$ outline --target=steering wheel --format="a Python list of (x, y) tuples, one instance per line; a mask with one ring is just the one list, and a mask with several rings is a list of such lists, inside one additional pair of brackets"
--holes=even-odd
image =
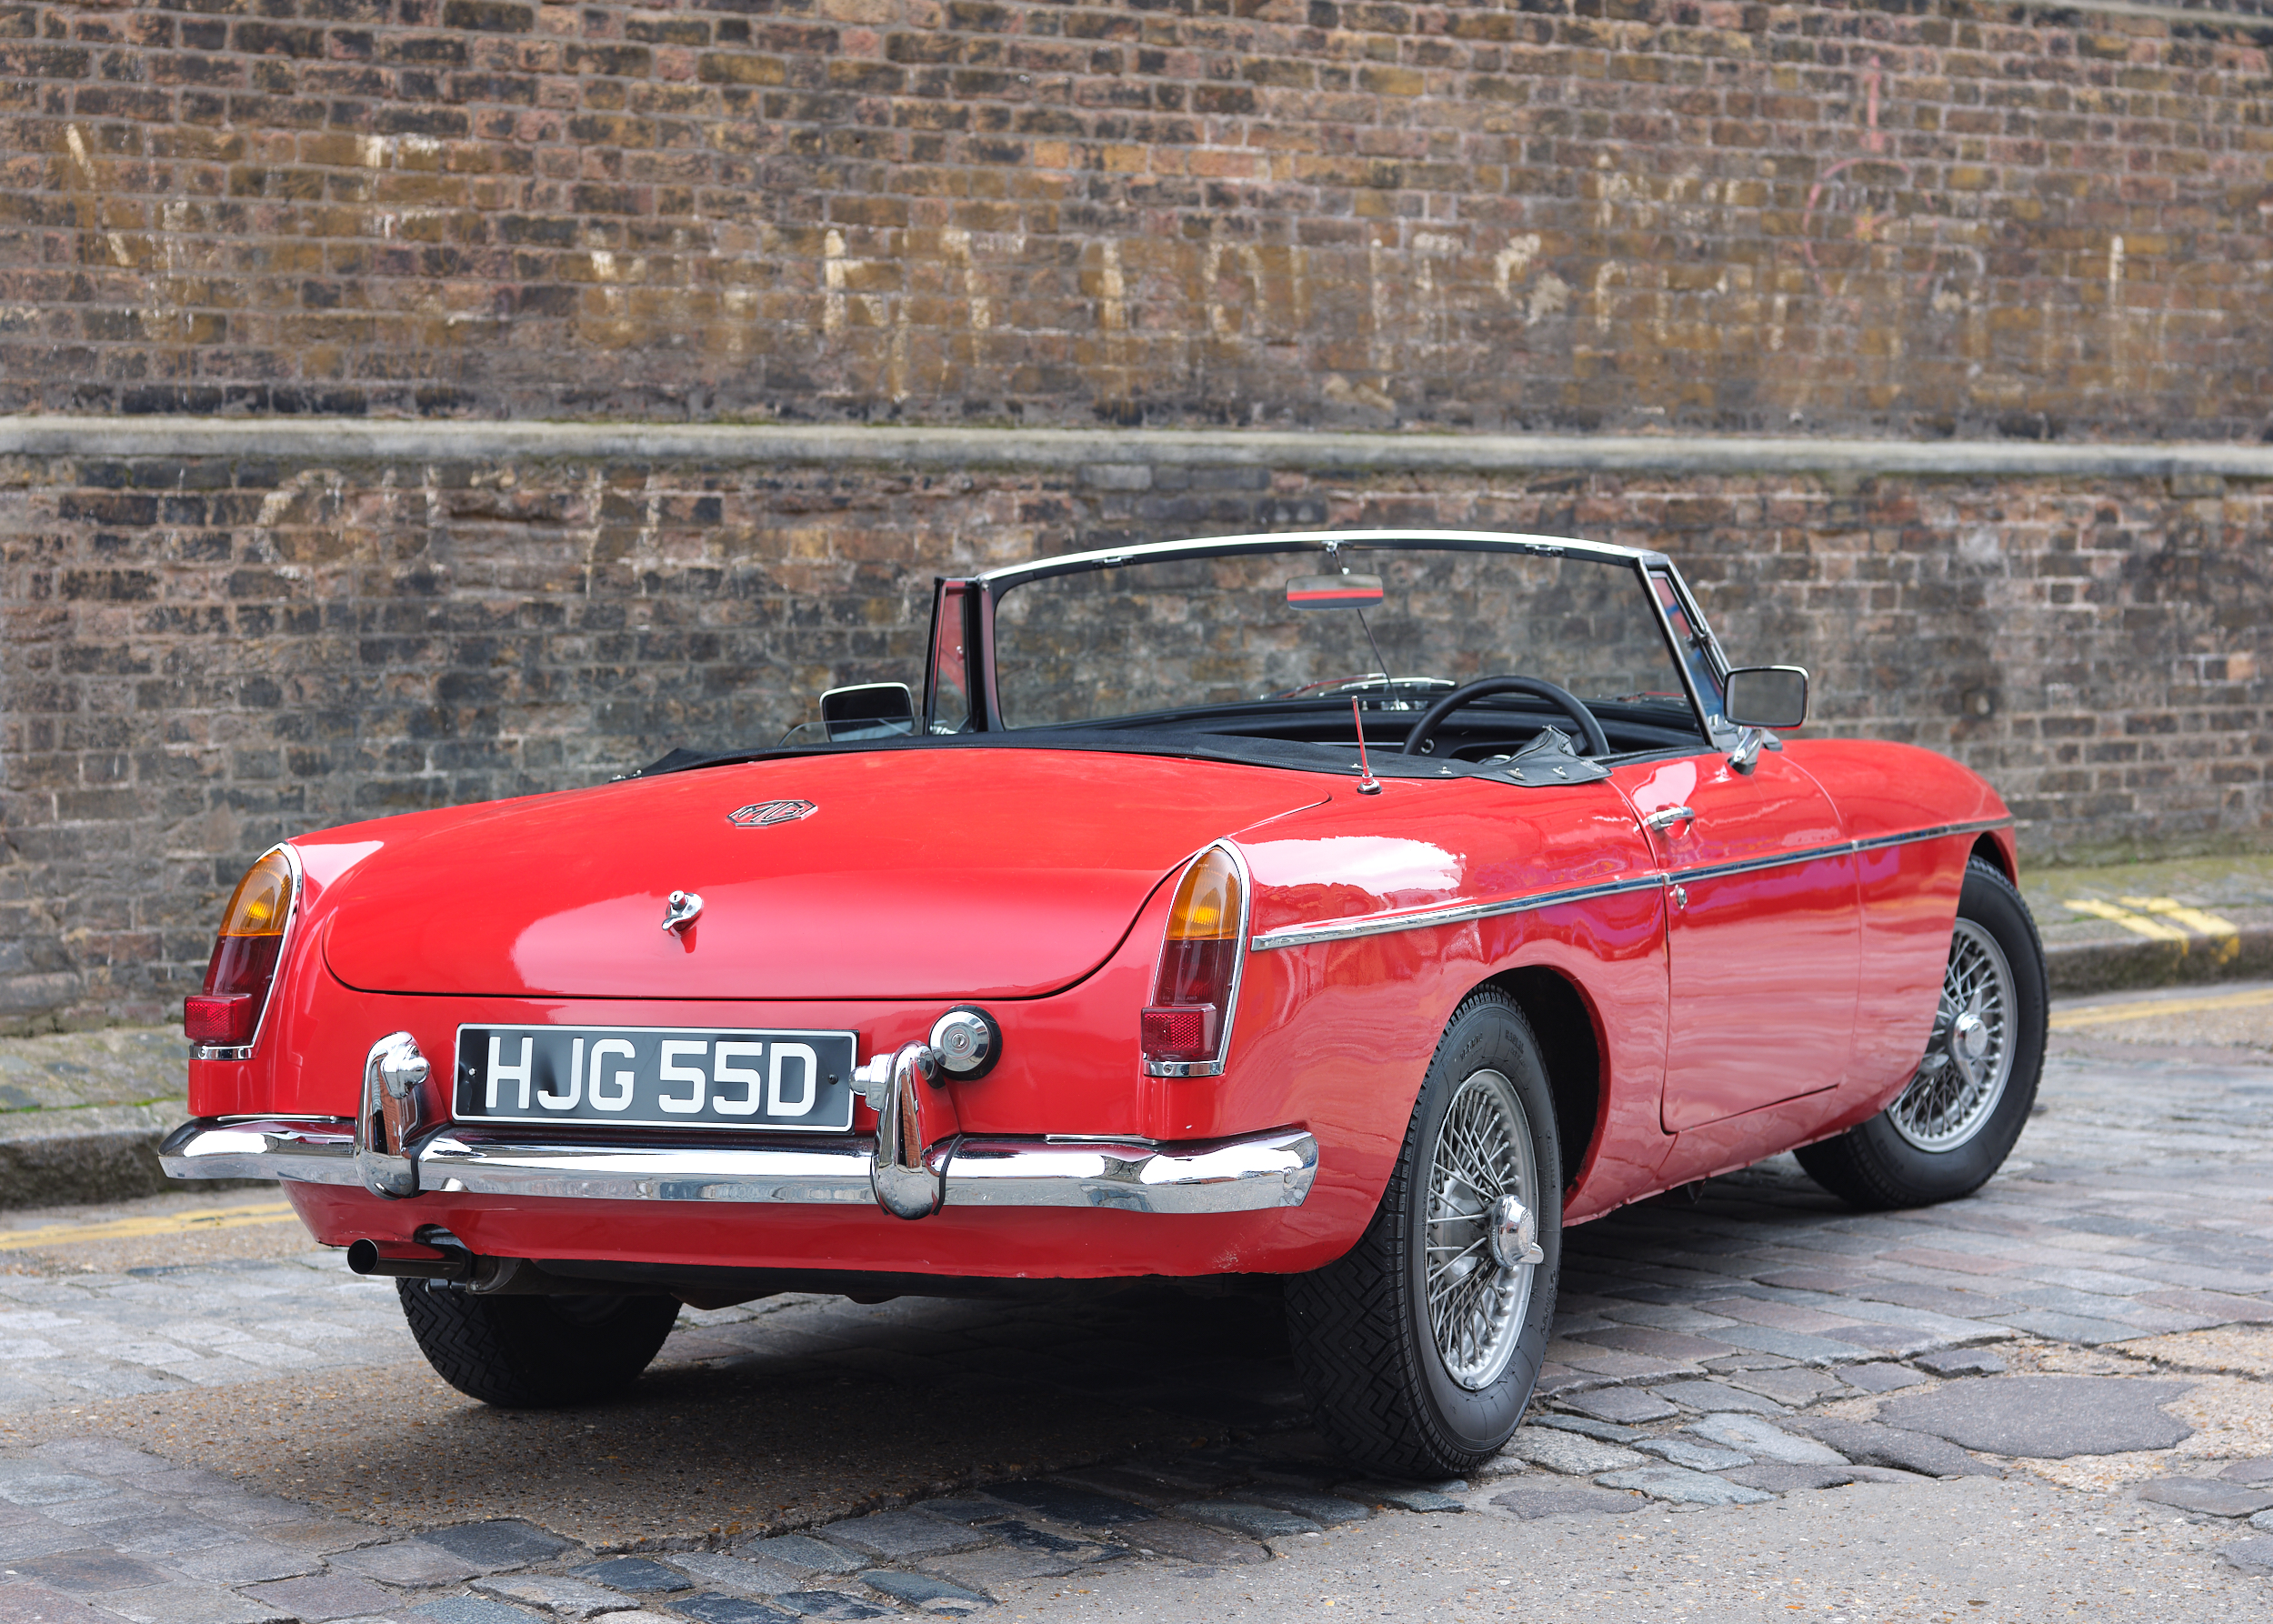
[(1545, 679), (1521, 675), (1498, 675), (1477, 679), (1457, 687), (1436, 700), (1413, 726), (1405, 741), (1402, 753), (1415, 756), (1451, 714), (1475, 700), (1503, 693), (1522, 693), (1547, 700), (1562, 710), (1579, 728), (1586, 756), (1607, 756), (1609, 745), (1600, 724), (1583, 701), (1565, 688)]

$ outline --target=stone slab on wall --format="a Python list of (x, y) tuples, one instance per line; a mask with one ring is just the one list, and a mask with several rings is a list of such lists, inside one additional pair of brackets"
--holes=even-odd
[(219, 903), (253, 855), (295, 831), (426, 807), (592, 784), (682, 744), (704, 749), (770, 743), (835, 683), (917, 676), (931, 577), (1057, 551), (1190, 535), (1318, 526), (1415, 526), (1569, 534), (1665, 549), (1681, 562), (1736, 657), (1809, 665), (1821, 730), (1908, 740), (1953, 754), (1989, 777), (2013, 805), (2032, 857), (2261, 844), (2268, 829), (2266, 680), (2273, 652), (2273, 483), (2223, 476), (1677, 472), (1678, 446), (1662, 447), (1657, 471), (1398, 466), (1395, 440), (1349, 444), (1285, 467), (1132, 434), (1074, 461), (1047, 436), (933, 437), (915, 466), (868, 458), (477, 455), (489, 435), (434, 429), (424, 456), (327, 457), (311, 426), (271, 432), (269, 455), (16, 454), (0, 458), (0, 1027), (165, 1019), (203, 969)]
[(2260, 311), (2273, 246), (2267, 25), (2258, 4), (1701, 4), (1697, 0), (1530, 0), (1411, 5), (1356, 0), (1207, 0), (1079, 5), (1047, 0), (129, 0), (21, 4), (0, 21), (0, 410), (880, 419), (934, 422), (1298, 425), (2248, 438), (2273, 417), (2273, 330)]

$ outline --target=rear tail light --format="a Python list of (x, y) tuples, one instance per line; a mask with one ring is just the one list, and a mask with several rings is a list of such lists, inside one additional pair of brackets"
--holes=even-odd
[(297, 873), (284, 847), (265, 854), (243, 877), (230, 898), (206, 970), (202, 991), (185, 999), (185, 1033), (194, 1044), (208, 1048), (243, 1048), (252, 1044), (272, 987), (296, 889)]
[(1193, 860), (1178, 882), (1171, 905), (1151, 1004), (1140, 1015), (1140, 1047), (1147, 1074), (1165, 1078), (1220, 1075), (1237, 989), (1247, 915), (1247, 887), (1241, 867), (1228, 847), (1212, 847)]

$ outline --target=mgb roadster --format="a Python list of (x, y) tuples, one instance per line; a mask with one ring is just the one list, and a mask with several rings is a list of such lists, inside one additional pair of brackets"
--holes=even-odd
[(1860, 1208), (1933, 1203), (1974, 1191), (2005, 1159), (2029, 1113), (2045, 1046), (2047, 980), (2005, 806), (1972, 772), (1921, 748), (1803, 737), (1807, 675), (1793, 666), (1732, 666), (1671, 560), (1572, 538), (1400, 530), (1219, 537), (1048, 557), (936, 584), (921, 680), (835, 689), (778, 745), (671, 756), (608, 785), (333, 827), (262, 855), (228, 901), (202, 990), (186, 1001), (192, 1113), (162, 1150), (175, 1177), (280, 1178), (310, 1232), (363, 1273), (394, 1276), (417, 1342), (445, 1378), (497, 1406), (567, 1404), (622, 1388), (653, 1358), (678, 1311), (803, 1290), (872, 1299), (1076, 1280), (1228, 1277), (1282, 1292), (1295, 1356), (1324, 1434), (1356, 1463), (1407, 1477), (1463, 1471), (1506, 1442), (1539, 1376), (1566, 1227), (1790, 1149), (1826, 1189)]

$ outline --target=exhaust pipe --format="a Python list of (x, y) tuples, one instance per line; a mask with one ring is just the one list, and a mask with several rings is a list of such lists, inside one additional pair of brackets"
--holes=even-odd
[(375, 1241), (365, 1238), (354, 1241), (347, 1249), (347, 1266), (355, 1275), (464, 1283), (475, 1278), (477, 1259), (463, 1248), (445, 1248), (402, 1241)]

